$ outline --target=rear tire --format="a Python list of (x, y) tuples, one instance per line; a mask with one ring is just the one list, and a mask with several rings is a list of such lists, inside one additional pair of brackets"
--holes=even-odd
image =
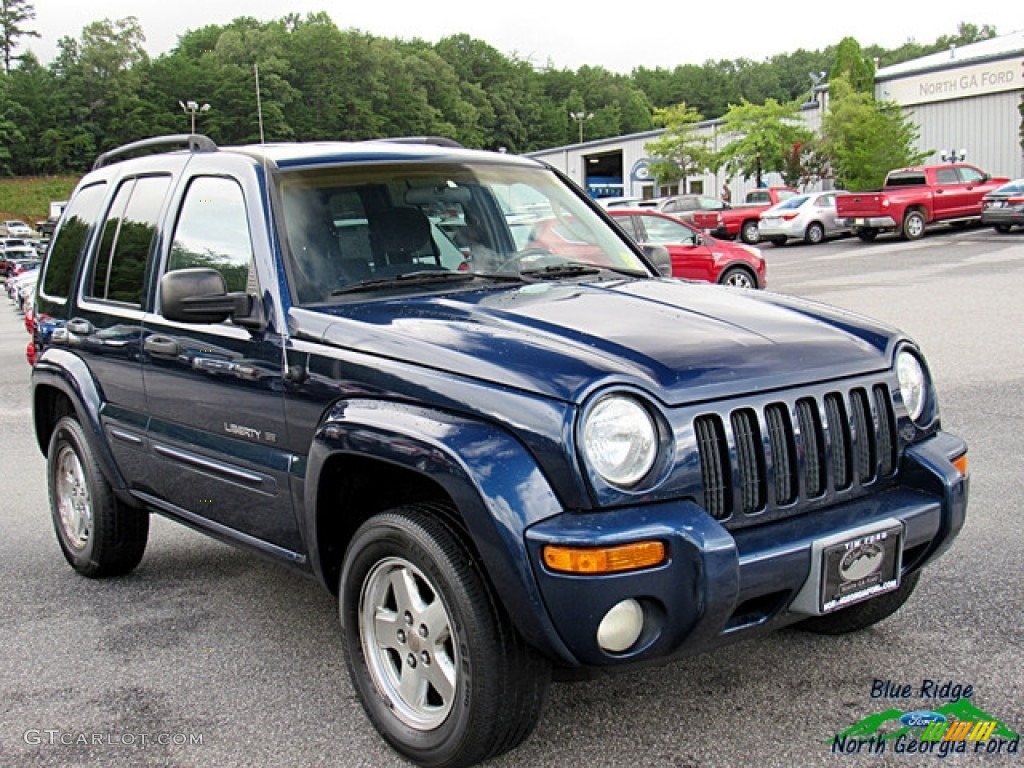
[(864, 242), (873, 242), (877, 237), (879, 232), (875, 229), (867, 228), (856, 229), (855, 233), (858, 238)]
[(1011, 224), (997, 224), (993, 226), (996, 232), (1004, 234), (1010, 232), (1011, 228)]
[(784, 237), (774, 237), (769, 240), (773, 246), (780, 247), (785, 246), (788, 242), (788, 238)]
[(409, 505), (378, 514), (363, 524), (353, 537), (346, 554), (339, 585), (339, 601), (345, 656), (355, 689), (372, 724), (394, 749), (419, 765), (443, 768), (469, 766), (515, 748), (532, 733), (540, 716), (550, 678), (549, 664), (525, 644), (491, 591), (478, 560), (462, 533), (448, 521), (454, 512), (445, 505)]
[(915, 241), (921, 239), (925, 233), (926, 223), (924, 215), (919, 211), (914, 210), (909, 212), (905, 215), (901, 229), (901, 234), (904, 240), (911, 241)]
[(805, 242), (809, 244), (820, 244), (825, 238), (825, 234), (823, 226), (817, 222), (812, 222), (806, 229), (804, 237)]
[(795, 625), (797, 628), (818, 634), (837, 635), (855, 632), (873, 625), (889, 617), (903, 606), (915, 589), (922, 571), (918, 570), (904, 578), (899, 588), (893, 591), (823, 616), (816, 616), (805, 620)]
[(144, 553), (149, 532), (149, 516), (146, 511), (133, 508), (118, 499), (103, 473), (82, 427), (74, 417), (66, 416), (57, 423), (50, 440), (47, 461), (48, 487), (52, 518), (59, 545), (68, 563), (82, 575), (93, 578), (122, 575), (136, 568)]

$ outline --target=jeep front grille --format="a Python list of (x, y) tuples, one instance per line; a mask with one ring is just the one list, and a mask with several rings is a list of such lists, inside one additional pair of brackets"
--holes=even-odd
[(892, 475), (896, 469), (897, 445), (895, 422), (888, 389), (883, 383), (868, 387), (856, 387), (844, 392), (830, 392), (821, 397), (801, 397), (790, 400), (781, 399), (756, 407), (742, 407), (721, 413), (706, 413), (695, 417), (694, 428), (700, 459), (705, 509), (714, 517), (733, 528), (799, 513), (813, 506), (820, 506), (838, 494), (856, 495), (879, 480)]

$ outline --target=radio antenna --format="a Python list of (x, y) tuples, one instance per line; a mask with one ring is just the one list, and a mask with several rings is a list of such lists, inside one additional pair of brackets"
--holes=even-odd
[(258, 123), (261, 146), (265, 144), (264, 128), (262, 111), (262, 107), (260, 85), (258, 63), (254, 63), (256, 89), (257, 107)]

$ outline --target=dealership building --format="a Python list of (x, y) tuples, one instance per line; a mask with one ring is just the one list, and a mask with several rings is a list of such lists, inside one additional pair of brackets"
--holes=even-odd
[[(930, 153), (925, 162), (931, 163), (955, 156), (997, 176), (1024, 178), (1024, 152), (1021, 147), (1021, 104), (1024, 97), (1024, 30), (879, 69), (875, 76), (875, 98), (897, 103), (919, 130), (918, 150)], [(692, 176), (676, 187), (656, 189), (648, 168), (652, 158), (645, 145), (664, 134), (658, 130), (569, 145), (530, 153), (564, 171), (596, 197), (619, 196), (651, 197), (683, 191), (717, 197), (723, 185), (729, 185), (734, 201), (755, 185), (753, 179), (729, 178), (723, 173)], [(815, 84), (800, 113), (808, 128), (817, 131), (828, 104), (828, 84)], [(699, 123), (698, 130), (708, 136), (710, 148), (717, 151), (729, 141), (719, 119)], [(777, 174), (768, 174), (766, 180), (769, 185), (782, 183)], [(581, 113), (573, 119), (586, 119)]]

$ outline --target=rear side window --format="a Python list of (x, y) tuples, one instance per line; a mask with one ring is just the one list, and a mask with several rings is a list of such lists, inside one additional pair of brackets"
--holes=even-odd
[(197, 177), (189, 184), (175, 230), (167, 271), (198, 267), (214, 268), (222, 274), (229, 292), (258, 292), (255, 280), (253, 252), (243, 192), (234, 180), (218, 177)]
[(98, 183), (82, 188), (65, 209), (59, 228), (49, 249), (42, 281), (41, 293), (49, 298), (66, 299), (70, 293), (77, 261), (84, 247), (90, 226), (95, 222), (106, 191), (106, 183)]
[(171, 181), (170, 176), (153, 176), (126, 180), (118, 189), (105, 222), (97, 253), (90, 269), (83, 292), (84, 296), (96, 300), (117, 302), (141, 306), (144, 289), (146, 267), (156, 231), (159, 215)]
[(939, 169), (936, 173), (936, 180), (939, 185), (950, 185), (960, 183), (960, 177), (956, 169), (952, 168), (947, 169)]

